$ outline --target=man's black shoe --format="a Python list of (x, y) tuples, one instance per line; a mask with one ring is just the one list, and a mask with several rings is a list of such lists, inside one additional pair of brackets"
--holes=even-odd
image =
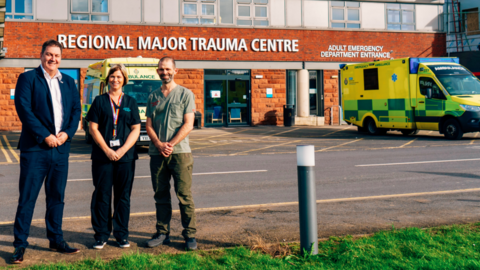
[(25, 248), (23, 247), (17, 247), (19, 248), (15, 248), (15, 250), (10, 260), (10, 263), (13, 264), (21, 264), (23, 261), (24, 254), (25, 252)]
[(55, 250), (61, 253), (68, 254), (73, 254), (78, 253), (81, 251), (78, 249), (69, 247), (69, 245), (64, 241), (63, 241), (59, 243), (53, 243), (51, 242), (49, 247), (51, 248), (49, 249)]
[(188, 250), (196, 250), (197, 248), (197, 243), (195, 238), (193, 238), (185, 237), (185, 248)]

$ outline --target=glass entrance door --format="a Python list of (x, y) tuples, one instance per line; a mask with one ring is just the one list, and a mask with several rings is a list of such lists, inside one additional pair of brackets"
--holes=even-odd
[(228, 81), (229, 85), (228, 90), (228, 106), (227, 104), (228, 112), (228, 124), (248, 124), (249, 113), (248, 106), (249, 81), (243, 80), (236, 80), (234, 81)]
[(205, 113), (204, 120), (206, 126), (222, 126), (249, 125), (251, 121), (250, 110), (250, 79), (249, 70), (205, 70), (205, 107)]

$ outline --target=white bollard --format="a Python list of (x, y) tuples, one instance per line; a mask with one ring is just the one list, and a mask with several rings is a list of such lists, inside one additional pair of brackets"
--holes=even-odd
[(304, 251), (309, 252), (312, 250), (312, 254), (318, 254), (318, 239), (317, 218), (316, 197), (315, 174), (314, 170), (315, 164), (315, 151), (313, 145), (297, 145), (297, 163), (298, 183), (299, 205), (300, 229), (300, 247), (303, 254)]

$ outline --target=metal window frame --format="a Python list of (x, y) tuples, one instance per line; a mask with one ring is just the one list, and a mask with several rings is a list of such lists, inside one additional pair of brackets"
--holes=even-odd
[[(182, 0), (181, 3), (181, 19), (182, 19), (180, 23), (186, 25), (218, 25), (218, 9), (219, 1), (213, 0)], [(191, 15), (185, 14), (185, 4), (195, 4), (197, 7), (197, 15)], [(210, 5), (214, 7), (214, 15), (205, 15), (201, 14), (202, 12), (202, 5)], [(191, 18), (195, 18), (199, 19), (197, 24), (185, 23), (183, 21), (184, 17), (186, 19)], [(202, 24), (201, 20), (203, 19), (213, 19), (215, 23), (211, 24)]]
[[(81, 12), (73, 11), (73, 6), (72, 2), (76, 0), (70, 0), (69, 3), (69, 14), (68, 21), (70, 21), (81, 22), (85, 20), (74, 20), (72, 19), (72, 15), (80, 14), (84, 15), (88, 14), (89, 18), (88, 22), (92, 22), (101, 23), (110, 22), (111, 20), (111, 0), (107, 0), (108, 6), (108, 11), (106, 12), (92, 12), (92, 7), (93, 3), (92, 0), (88, 0), (88, 12)], [(100, 15), (104, 16), (107, 15), (108, 17), (108, 21), (96, 21), (92, 20), (92, 15)]]
[[(412, 30), (401, 30), (403, 29), (398, 30), (392, 29), (388, 29), (389, 24), (390, 25), (400, 25), (400, 29), (402, 25), (413, 25), (413, 30), (414, 32), (416, 29), (416, 6), (415, 4), (403, 3), (385, 3), (386, 12), (385, 13), (386, 25), (385, 23), (386, 30), (391, 31), (412, 31)], [(393, 22), (389, 22), (388, 19), (388, 12), (389, 10), (396, 11), (400, 11), (400, 21), (399, 23)], [(409, 11), (413, 11), (413, 23), (404, 23), (403, 20), (403, 10)], [(411, 5), (413, 6), (413, 10), (402, 9), (402, 5)], [(399, 4), (400, 8), (398, 9), (394, 8), (390, 8), (389, 9), (388, 4)]]
[[(233, 25), (240, 27), (270, 27), (270, 6), (271, 0), (266, 3), (254, 3), (254, 0), (251, 0), (251, 3), (244, 3), (240, 2), (243, 0), (233, 0), (235, 1), (234, 12), (235, 12), (234, 17), (234, 21)], [(256, 17), (255, 14), (255, 7), (258, 7), (256, 6), (261, 6), (266, 8), (266, 12), (267, 16), (265, 17)], [(239, 16), (238, 11), (240, 6), (249, 6), (250, 8), (250, 16)], [(238, 25), (238, 20), (251, 20), (253, 24), (249, 25)], [(255, 21), (266, 21), (268, 25), (255, 25)]]
[[(5, 12), (5, 19), (8, 20), (22, 21), (29, 20), (35, 20), (36, 18), (35, 14), (36, 6), (36, 2), (35, 0), (31, 0), (32, 2), (32, 13), (16, 13), (15, 10), (15, 1), (13, 0), (11, 1), (12, 7), (12, 12), (8, 13)], [(15, 19), (15, 16), (32, 16), (32, 19)], [(7, 16), (12, 16), (12, 18), (7, 18)], [(6, 11), (6, 8), (5, 9)]]
[[(329, 1), (330, 5), (329, 15), (330, 17), (330, 28), (345, 29), (358, 29), (356, 28), (349, 28), (347, 27), (348, 23), (353, 24), (360, 24), (360, 30), (362, 27), (362, 14), (361, 12), (362, 4), (363, 3), (359, 2), (359, 7), (348, 7), (346, 4), (347, 1), (341, 1), (345, 3), (343, 7), (336, 6), (332, 6), (332, 1)], [(358, 21), (354, 21), (348, 20), (348, 10), (351, 9), (358, 10), (359, 14), (359, 19)], [(344, 13), (344, 20), (334, 20), (333, 17), (333, 9), (343, 9)], [(345, 25), (343, 28), (339, 27), (333, 27), (332, 24), (335, 23), (344, 23)], [(337, 2), (341, 2), (339, 1), (334, 1)]]

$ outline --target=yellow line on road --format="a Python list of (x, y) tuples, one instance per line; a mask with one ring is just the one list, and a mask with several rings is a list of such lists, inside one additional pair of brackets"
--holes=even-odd
[(363, 138), (358, 139), (353, 141), (350, 141), (345, 143), (334, 146), (328, 147), (329, 148), (325, 148), (315, 151), (316, 152), (321, 152), (334, 148), (342, 146), (363, 140)]
[(259, 139), (262, 139), (278, 135), (294, 131), (299, 129), (301, 128), (295, 128), (290, 130), (289, 130), (273, 134), (265, 136)]
[[(352, 201), (373, 200), (381, 199), (398, 198), (414, 197), (423, 196), (444, 195), (453, 194), (475, 192), (480, 192), (480, 188), (474, 188), (470, 189), (448, 190), (443, 191), (423, 192), (413, 193), (393, 194), (387, 195), (367, 196), (361, 197), (341, 198), (333, 199), (317, 200), (316, 203), (323, 203), (346, 202)], [(200, 208), (195, 209), (196, 212), (205, 212), (212, 211), (229, 210), (242, 209), (253, 208), (268, 207), (287, 206), (298, 205), (298, 202), (294, 201), (295, 202), (287, 202), (273, 203), (229, 206), (222, 207)], [(131, 213), (130, 216), (140, 216), (155, 215), (157, 212), (140, 212), (136, 213)], [(81, 216), (79, 217), (71, 217), (63, 218), (64, 221), (75, 220), (90, 219), (90, 216)], [(0, 225), (9, 225), (14, 223), (14, 221), (9, 221), (5, 222), (0, 222)], [(44, 222), (44, 219), (36, 219), (31, 221), (34, 223)], [(174, 213), (179, 213), (179, 210), (173, 210)]]
[(199, 140), (203, 141), (210, 138), (218, 137), (228, 135), (239, 133), (245, 131), (245, 129), (242, 129), (242, 130), (235, 132), (229, 132), (224, 134), (216, 135), (212, 136), (199, 139), (190, 139), (190, 141), (195, 141)]
[(251, 152), (256, 151), (262, 150), (275, 147), (294, 143), (299, 142), (302, 140), (298, 140), (294, 141), (290, 141), (285, 143), (279, 144), (274, 145), (262, 148), (254, 149), (249, 150), (245, 151), (232, 154), (230, 154), (230, 156), (235, 155)]
[[(479, 134), (479, 132), (477, 132), (474, 137), (474, 138), (478, 138), (477, 137)], [(470, 144), (474, 144), (475, 140), (475, 139), (471, 141)]]
[(397, 148), (402, 148), (409, 145), (418, 139), (419, 138), (416, 138), (406, 143), (399, 147)]
[(323, 135), (320, 137), (325, 137), (332, 134), (343, 131), (347, 129), (348, 129), (352, 128), (349, 126), (349, 127), (339, 130), (337, 130), (333, 132)]
[(6, 151), (4, 147), (1, 138), (0, 141), (0, 149), (3, 153), (4, 154), (6, 159), (8, 163), (12, 163), (12, 161), (9, 156), (7, 151)]
[(192, 150), (197, 150), (207, 148), (218, 146), (222, 146), (232, 144), (236, 143), (235, 142), (231, 142), (229, 143), (219, 144), (211, 143), (210, 145), (202, 147), (197, 148), (193, 148), (190, 150), (194, 151)]
[(19, 157), (12, 147), (11, 146), (6, 136), (7, 135), (3, 135), (3, 137), (8, 148), (14, 157), (16, 158), (17, 162), (19, 162)]

